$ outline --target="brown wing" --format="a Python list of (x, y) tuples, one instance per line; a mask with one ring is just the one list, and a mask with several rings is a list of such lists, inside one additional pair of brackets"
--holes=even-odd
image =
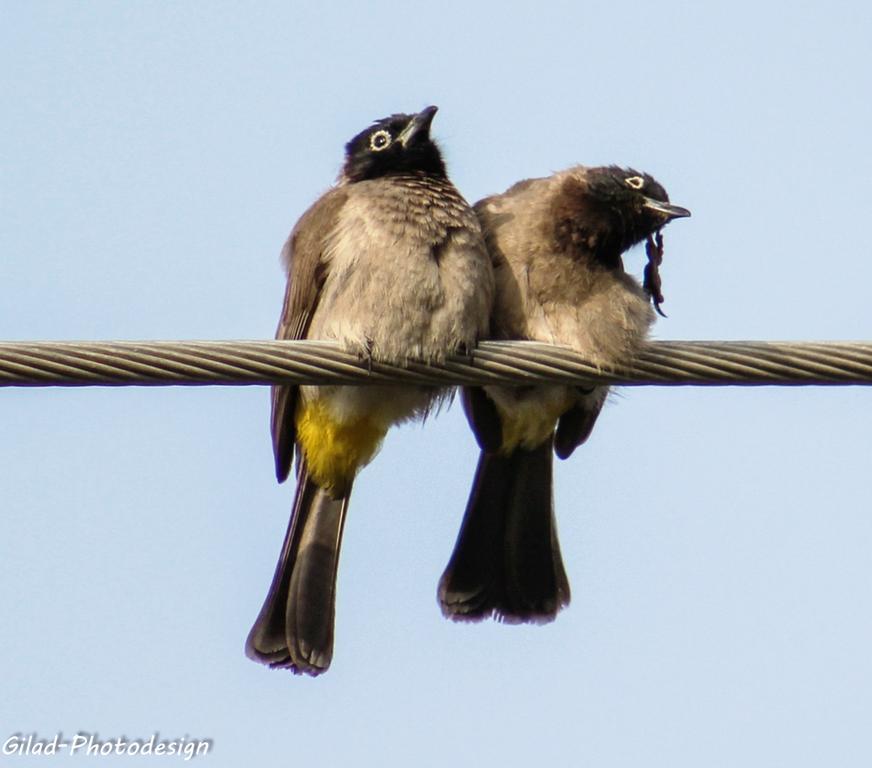
[(600, 412), (604, 399), (594, 400), (586, 399), (577, 403), (560, 417), (558, 423), (554, 440), (554, 451), (560, 459), (567, 459), (578, 446), (584, 443), (590, 435)]
[[(339, 188), (327, 192), (307, 210), (297, 223), (282, 251), (282, 259), (288, 270), (288, 279), (282, 311), (276, 334), (277, 340), (293, 340), (306, 338), (311, 319), (316, 309), (328, 268), (324, 255), (328, 235), (335, 229), (341, 209), (347, 198), (347, 190)], [(295, 414), (299, 387), (287, 385), (273, 385), (272, 391), (271, 427), (277, 479), (282, 482), (288, 477), (293, 461), (295, 438)]]
[(482, 387), (462, 387), (461, 392), (461, 401), (465, 415), (481, 450), (487, 452), (495, 452), (499, 450), (502, 444), (502, 425), (498, 410), (493, 402)]

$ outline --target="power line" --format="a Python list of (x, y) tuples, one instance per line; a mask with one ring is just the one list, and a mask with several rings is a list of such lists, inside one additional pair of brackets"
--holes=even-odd
[(779, 385), (872, 385), (872, 342), (661, 341), (649, 343), (631, 365), (612, 371), (600, 370), (569, 349), (532, 342), (482, 342), (470, 356), (454, 356), (439, 364), (412, 362), (405, 368), (369, 362), (342, 351), (335, 343), (313, 341), (177, 341), (55, 342), (0, 342), (0, 386), (161, 386), (184, 385), (260, 385), (278, 382), (301, 384), (488, 384), (578, 383), (597, 382), (631, 386), (649, 385), (742, 386)]

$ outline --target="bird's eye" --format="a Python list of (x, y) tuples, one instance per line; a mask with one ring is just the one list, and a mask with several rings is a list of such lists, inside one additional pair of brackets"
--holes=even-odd
[(386, 130), (379, 130), (372, 134), (370, 138), (370, 149), (377, 152), (383, 150), (390, 146), (392, 139), (390, 133)]
[(633, 176), (625, 178), (625, 183), (632, 188), (636, 190), (641, 190), (644, 185), (644, 179), (639, 176)]

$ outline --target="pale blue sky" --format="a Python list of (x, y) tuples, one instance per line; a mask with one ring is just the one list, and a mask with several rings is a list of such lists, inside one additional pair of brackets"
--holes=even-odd
[[(550, 627), (454, 626), (439, 615), (434, 589), (453, 544), (474, 467), (476, 450), (458, 407), (426, 426), (398, 429), (356, 484), (342, 551), (334, 667), (317, 681), (268, 670), (245, 659), (242, 645), (271, 578), (294, 489), (274, 482), (265, 388), (0, 390), (0, 606), (0, 739), (17, 732), (213, 738), (208, 765), (323, 765), (868, 766), (872, 760), (872, 520), (869, 498), (872, 391), (865, 389), (626, 389), (607, 407), (589, 444), (556, 469), (558, 521), (574, 602)], [(668, 227), (663, 272), (666, 318), (655, 327), (658, 339), (871, 339), (869, 242), (872, 115), (872, 12), (868, 3), (402, 3), (51, 3), (0, 1), (0, 206), (0, 339), (270, 338), (278, 316), (284, 283), (277, 254), (296, 217), (333, 181), (346, 139), (383, 114), (440, 105), (434, 128), (456, 183), (470, 200), (574, 163), (631, 165), (654, 174), (693, 217)], [(637, 252), (626, 263), (640, 276), (645, 255)], [(131, 765), (131, 759), (105, 758), (99, 765)], [(9, 765), (50, 764), (19, 758)]]

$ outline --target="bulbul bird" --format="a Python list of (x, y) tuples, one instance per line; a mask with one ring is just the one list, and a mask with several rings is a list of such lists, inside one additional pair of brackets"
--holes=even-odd
[[(662, 299), (658, 267), (663, 254), (661, 228), (672, 219), (691, 215), (688, 210), (671, 204), (663, 187), (647, 174), (614, 166), (590, 168), (577, 166), (548, 177), (518, 182), (504, 193), (481, 200), (475, 206), (495, 268), (497, 291), (492, 319), (493, 339), (531, 340), (569, 346), (599, 367), (610, 368), (628, 360), (639, 350), (655, 317), (650, 302), (658, 309)], [(455, 620), (478, 620), (491, 616), (510, 623), (551, 621), (571, 597), (559, 547), (552, 498), (552, 450), (563, 460), (588, 438), (608, 392), (608, 387), (538, 386), (488, 386), (463, 390), (463, 407), (482, 451), (454, 552), (439, 584), (438, 596), (444, 615)], [(649, 256), (644, 287), (624, 271), (622, 253), (645, 240)]]
[[(410, 360), (443, 361), (448, 355), (471, 349), (487, 330), (494, 291), (492, 266), (476, 215), (448, 178), (438, 146), (429, 135), (436, 108), (431, 106), (416, 114), (396, 114), (377, 121), (348, 142), (339, 181), (301, 216), (282, 251), (289, 278), (276, 338), (333, 340), (365, 360), (402, 365)], [(390, 425), (423, 417), (449, 394), (444, 388), (418, 386), (281, 386), (273, 386), (271, 421), (277, 479), (285, 481), (297, 453), (297, 485), (290, 522), (269, 592), (246, 642), (246, 654), (255, 661), (315, 676), (328, 668), (332, 658), (337, 567), (344, 521), (356, 472), (374, 457)]]

